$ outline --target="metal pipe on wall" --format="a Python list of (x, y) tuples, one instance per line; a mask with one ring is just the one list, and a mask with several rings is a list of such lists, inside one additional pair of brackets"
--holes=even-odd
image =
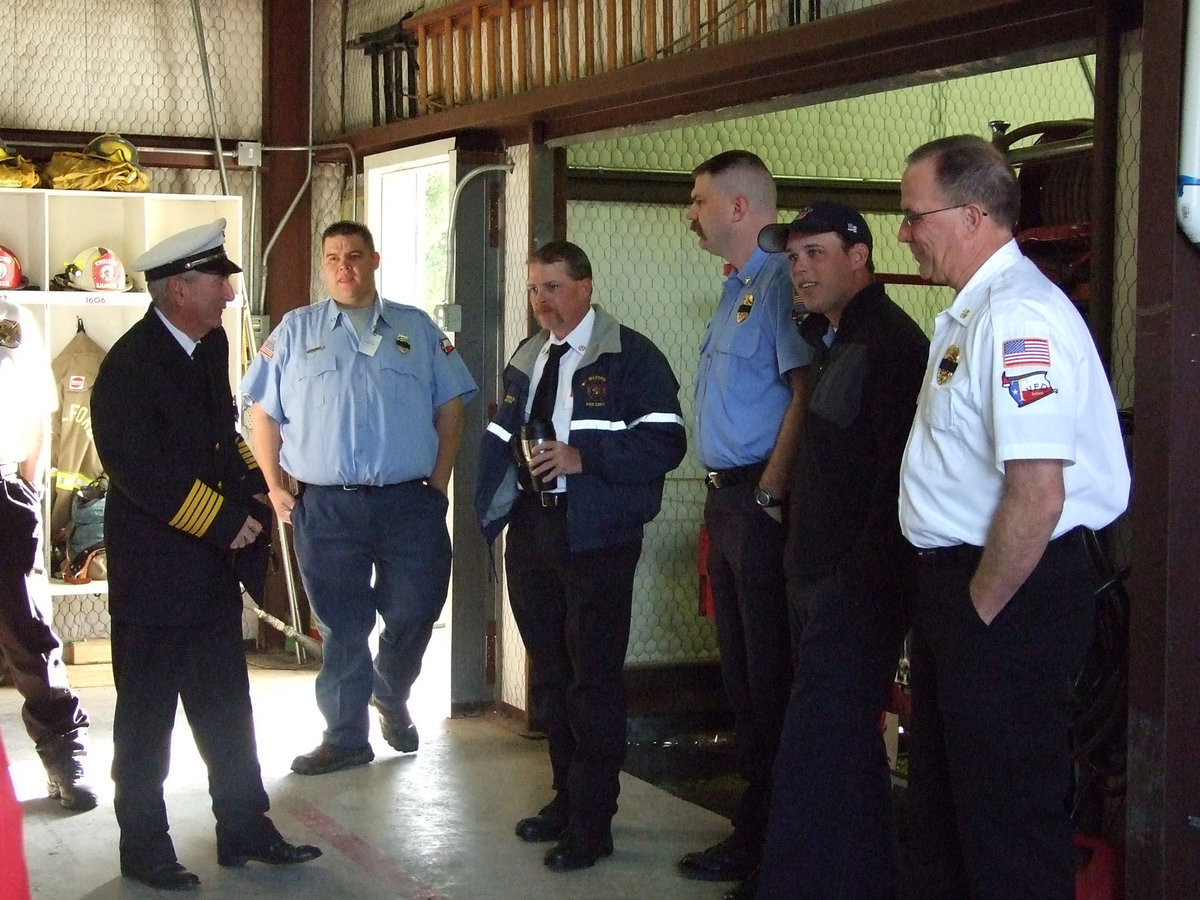
[(212, 86), (203, 26), (198, 0), (191, 0), (191, 5), (200, 63), (209, 110), (218, 165), (220, 171), (223, 194), (229, 195), (230, 191), (221, 147), (215, 98)]
[(454, 240), (457, 212), (461, 196), (467, 184), (476, 177), (493, 172), (512, 173), (515, 164), (508, 162), (501, 164), (480, 165), (467, 173), (459, 180), (452, 197), (447, 232), (447, 268), (445, 298), (446, 304), (453, 304), (455, 292), (455, 259), (456, 253)]

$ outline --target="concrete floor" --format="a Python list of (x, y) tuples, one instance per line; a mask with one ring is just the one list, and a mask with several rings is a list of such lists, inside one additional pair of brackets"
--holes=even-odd
[[(410, 704), (421, 735), (421, 751), (402, 757), (385, 745), (372, 715), (375, 760), (370, 766), (306, 778), (289, 772), (290, 759), (318, 744), (323, 723), (313, 703), (314, 670), (250, 666), (261, 767), (276, 823), (288, 841), (320, 845), (323, 857), (295, 867), (269, 867), (251, 863), (243, 869), (223, 869), (216, 864), (213, 825), (204, 771), (181, 711), (176, 730), (166, 797), (178, 859), (202, 879), (198, 894), (212, 897), (356, 898), (447, 900), (641, 900), (647, 898), (719, 899), (731, 885), (690, 881), (677, 876), (674, 863), (683, 853), (707, 846), (727, 835), (728, 823), (722, 817), (623, 773), (620, 809), (614, 823), (615, 855), (580, 873), (557, 874), (541, 865), (546, 845), (525, 844), (513, 835), (513, 825), (551, 798), (545, 742), (520, 736), (519, 724), (498, 715), (446, 720)], [(50, 900), (151, 897), (158, 893), (118, 875), (117, 828), (112, 810), (111, 727), (115, 695), (105, 666), (73, 666), (72, 678), (92, 721), (87, 773), (101, 795), (98, 810), (71, 814), (45, 796), (43, 771), (20, 721), (20, 697), (12, 687), (0, 688), (0, 726), (11, 762), (10, 772), (25, 815), (25, 845), (33, 896)]]

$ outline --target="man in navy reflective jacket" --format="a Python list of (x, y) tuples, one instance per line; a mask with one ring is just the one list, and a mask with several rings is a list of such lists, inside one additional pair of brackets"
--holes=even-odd
[[(474, 505), (488, 543), (508, 524), (505, 565), (512, 609), (533, 665), (531, 704), (545, 720), (556, 796), (536, 815), (517, 822), (516, 835), (529, 842), (558, 841), (543, 860), (555, 872), (585, 868), (612, 852), (611, 820), (616, 811), (626, 740), (626, 710), (622, 672), (629, 634), (634, 576), (645, 526), (660, 510), (665, 475), (680, 464), (687, 448), (676, 379), (663, 353), (651, 342), (590, 302), (593, 284), (590, 261), (580, 248), (568, 242), (551, 242), (530, 256), (528, 290), (531, 307), (543, 330), (520, 344), (504, 371), (500, 405), (484, 436)], [(551, 420), (558, 439), (539, 443), (526, 458), (513, 450), (530, 415)]]

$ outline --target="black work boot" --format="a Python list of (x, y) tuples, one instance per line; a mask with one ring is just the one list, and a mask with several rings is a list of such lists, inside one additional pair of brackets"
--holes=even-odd
[(86, 811), (97, 807), (98, 801), (96, 793), (85, 781), (82, 764), (77, 757), (71, 756), (54, 763), (46, 764), (47, 778), (47, 790), (50, 797), (58, 800), (64, 808), (74, 811)]

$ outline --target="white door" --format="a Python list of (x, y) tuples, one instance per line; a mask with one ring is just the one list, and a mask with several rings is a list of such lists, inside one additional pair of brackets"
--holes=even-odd
[[(433, 316), (436, 307), (445, 301), (447, 231), (452, 193), (450, 153), (455, 143), (449, 140), (368, 157), (365, 162), (365, 190), (366, 222), (374, 237), (382, 260), (376, 280), (381, 294), (385, 299), (420, 307)], [(423, 660), (421, 673), (412, 690), (409, 709), (419, 728), (423, 721), (432, 723), (450, 716), (452, 588)], [(452, 528), (454, 484), (452, 480), (448, 527)]]

